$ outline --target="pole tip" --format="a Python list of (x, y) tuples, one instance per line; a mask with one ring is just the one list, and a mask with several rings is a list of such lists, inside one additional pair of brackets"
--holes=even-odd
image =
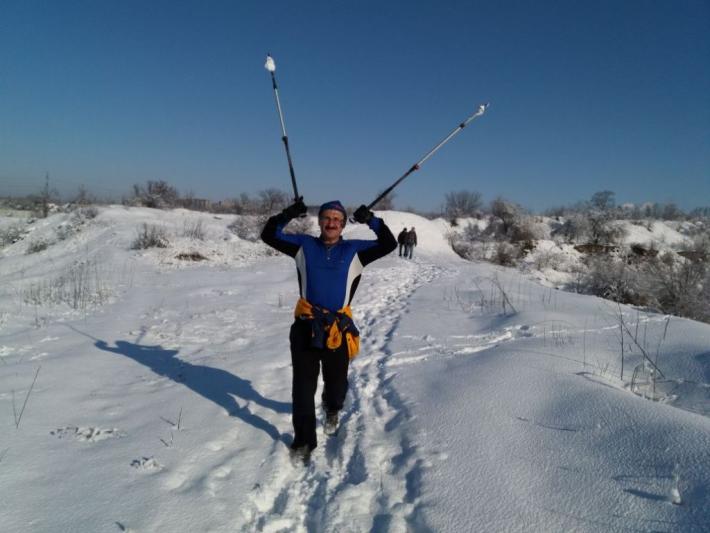
[(276, 68), (275, 63), (271, 55), (267, 53), (267, 56), (265, 64), (265, 68), (270, 72), (275, 72)]

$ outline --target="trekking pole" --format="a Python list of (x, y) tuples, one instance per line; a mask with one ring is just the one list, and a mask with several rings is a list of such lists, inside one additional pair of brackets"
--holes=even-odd
[(472, 121), (478, 117), (484, 114), (490, 104), (486, 103), (479, 106), (478, 110), (461, 123), (453, 130), (440, 142), (423, 157), (417, 162), (390, 186), (368, 205), (368, 209), (372, 209), (377, 203), (391, 192), (395, 187), (416, 170), (437, 151), (463, 129)]
[(300, 197), (297, 187), (294, 169), (290, 152), (287, 133), (286, 132), (282, 110), (280, 102), (275, 74), (276, 67), (273, 58), (267, 53), (265, 68), (270, 72), (271, 76), (274, 94), (282, 131), (282, 140), (284, 144), (288, 162), (290, 175), (294, 194), (294, 201), (297, 201)]

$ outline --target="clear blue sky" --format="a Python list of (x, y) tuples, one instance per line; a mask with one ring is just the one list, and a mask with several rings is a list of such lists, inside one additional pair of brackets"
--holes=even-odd
[(489, 110), (398, 187), (395, 206), (436, 209), (450, 190), (479, 190), (487, 202), (499, 195), (535, 210), (573, 203), (605, 188), (615, 192), (617, 202), (674, 202), (684, 209), (710, 205), (710, 4), (707, 0), (561, 1), (448, 1), (402, 2), (329, 0), (324, 2), (172, 1), (63, 1), (4, 0), (0, 8), (0, 194), (38, 191), (49, 171), (52, 187), (71, 194), (83, 183), (93, 194), (121, 196), (134, 184), (160, 178), (195, 196), (219, 199), (272, 187), (291, 189), (269, 74), (262, 65), (269, 50), (276, 60), (278, 82), (300, 191), (311, 204), (337, 198), (350, 205), (369, 202), (483, 102), (492, 102)]

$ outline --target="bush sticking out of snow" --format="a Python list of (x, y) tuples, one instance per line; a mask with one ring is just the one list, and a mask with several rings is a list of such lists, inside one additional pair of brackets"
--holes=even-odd
[(191, 261), (203, 261), (208, 259), (198, 252), (190, 252), (186, 253), (181, 253), (176, 256), (177, 259)]
[(202, 241), (205, 240), (205, 229), (204, 231), (202, 220), (195, 221), (185, 221), (183, 225), (183, 229), (182, 236), (194, 240), (198, 240)]
[(260, 235), (267, 218), (265, 215), (238, 215), (234, 221), (228, 226), (229, 230), (241, 239), (252, 242), (256, 242), (260, 239)]
[(45, 250), (49, 247), (50, 243), (45, 240), (40, 238), (32, 241), (28, 244), (26, 252), (27, 255), (38, 253)]
[(307, 216), (306, 217), (293, 219), (285, 228), (284, 231), (285, 233), (298, 234), (310, 234), (313, 230), (313, 219)]
[(99, 212), (98, 208), (94, 206), (86, 206), (82, 207), (76, 211), (77, 216), (85, 220), (90, 220), (95, 218), (98, 216)]
[(665, 312), (701, 321), (710, 322), (710, 269), (707, 262), (699, 260), (694, 261), (683, 258), (671, 252), (667, 252), (643, 265), (648, 292), (653, 295), (656, 305)]
[(23, 289), (23, 299), (25, 303), (40, 306), (65, 304), (73, 309), (82, 311), (96, 305), (100, 305), (106, 302), (111, 294), (105, 281), (106, 277), (100, 264), (94, 260), (75, 261), (62, 275), (31, 284)]
[(165, 228), (159, 226), (143, 223), (131, 245), (131, 249), (166, 248), (169, 244), (169, 240)]
[(0, 247), (9, 245), (17, 242), (23, 238), (23, 232), (21, 228), (17, 226), (11, 226), (0, 229)]
[(492, 259), (493, 263), (503, 266), (515, 266), (522, 255), (519, 247), (513, 244), (506, 242), (499, 242), (496, 247)]

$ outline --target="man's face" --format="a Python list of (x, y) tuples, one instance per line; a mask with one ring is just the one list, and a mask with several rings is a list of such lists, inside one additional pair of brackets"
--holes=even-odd
[(321, 237), (324, 242), (331, 243), (338, 241), (344, 228), (344, 224), (345, 220), (342, 213), (337, 210), (324, 210), (319, 217), (319, 225), (321, 232)]

